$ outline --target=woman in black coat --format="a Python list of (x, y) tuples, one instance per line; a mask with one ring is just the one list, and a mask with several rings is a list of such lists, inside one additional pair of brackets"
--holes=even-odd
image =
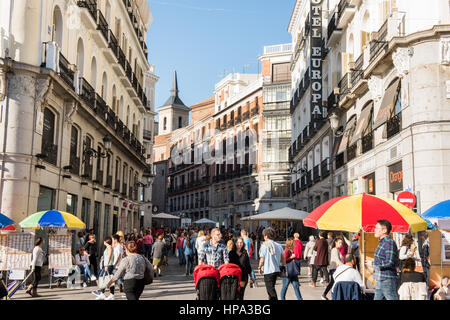
[(239, 237), (236, 241), (234, 248), (230, 251), (229, 256), (229, 262), (235, 264), (239, 266), (242, 272), (241, 281), (241, 287), (239, 293), (239, 300), (244, 300), (244, 295), (245, 289), (248, 283), (248, 279), (252, 272), (252, 269), (250, 263), (250, 259), (247, 252), (244, 247), (245, 246), (243, 238)]

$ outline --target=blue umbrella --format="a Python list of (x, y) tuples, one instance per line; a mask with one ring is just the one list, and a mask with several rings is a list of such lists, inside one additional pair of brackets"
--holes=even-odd
[(5, 215), (0, 213), (0, 230), (10, 230), (14, 231), (15, 230), (14, 225), (14, 221), (10, 219), (10, 218)]
[(424, 218), (428, 223), (429, 219), (434, 219), (438, 220), (438, 224), (440, 227), (443, 223), (442, 219), (443, 220), (445, 220), (450, 221), (450, 200), (446, 200), (437, 204), (430, 208), (422, 214), (422, 218)]

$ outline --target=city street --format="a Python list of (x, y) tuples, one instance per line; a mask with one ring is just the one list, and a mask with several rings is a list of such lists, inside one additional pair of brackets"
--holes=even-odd
[[(146, 286), (140, 300), (195, 300), (196, 294), (192, 275), (188, 277), (184, 275), (184, 267), (179, 267), (177, 257), (169, 257), (169, 266), (163, 269), (163, 277), (159, 277), (155, 278), (153, 284)], [(52, 289), (49, 289), (48, 282), (41, 281), (38, 292), (41, 297), (32, 298), (26, 294), (24, 290), (19, 290), (14, 296), (14, 300), (22, 299), (31, 300), (95, 300), (95, 296), (90, 292), (96, 289), (95, 285), (79, 289), (67, 289), (64, 282), (63, 287), (57, 288), (56, 285), (52, 285)], [(305, 300), (318, 300), (325, 287), (318, 282), (317, 288), (311, 288), (308, 284), (311, 278), (307, 276), (307, 267), (301, 269), (302, 274), (300, 281), (301, 285), (300, 290), (302, 295)], [(258, 287), (251, 288), (247, 286), (245, 294), (245, 300), (267, 300), (267, 295), (262, 276), (256, 274)], [(291, 285), (287, 292), (286, 300), (295, 300), (296, 298)], [(276, 290), (279, 298), (282, 284), (281, 280), (277, 280)], [(121, 293), (115, 293), (115, 300), (126, 300)], [(254, 270), (257, 269), (256, 261), (252, 259), (252, 266)]]

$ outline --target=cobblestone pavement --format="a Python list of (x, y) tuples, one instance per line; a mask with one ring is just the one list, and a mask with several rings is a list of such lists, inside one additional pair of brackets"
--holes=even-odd
[[(195, 300), (196, 296), (194, 282), (192, 276), (186, 276), (184, 267), (179, 266), (178, 261), (176, 257), (169, 257), (169, 266), (164, 267), (162, 275), (164, 276), (155, 278), (153, 283), (146, 287), (141, 297), (141, 300)], [(22, 290), (17, 291), (13, 299), (42, 300), (95, 300), (95, 296), (90, 292), (96, 289), (95, 283), (85, 288), (75, 289), (67, 289), (64, 282), (62, 287), (58, 287), (54, 284), (49, 288), (48, 278), (47, 281), (41, 281), (38, 290), (41, 297), (32, 298)], [(311, 288), (308, 284), (311, 278), (307, 276), (308, 271), (306, 267), (302, 267), (300, 281), (300, 290), (304, 300), (316, 300), (320, 299), (321, 294), (325, 288), (323, 284), (318, 283), (316, 288)], [(258, 286), (251, 288), (247, 286), (245, 294), (245, 300), (267, 300), (267, 294), (262, 276), (256, 274)], [(296, 299), (292, 286), (290, 286), (287, 291), (286, 300), (292, 300)], [(282, 285), (282, 281), (277, 279), (276, 289), (279, 297)], [(115, 300), (126, 300), (126, 297), (116, 291)], [(257, 270), (257, 261), (252, 259), (253, 268)]]

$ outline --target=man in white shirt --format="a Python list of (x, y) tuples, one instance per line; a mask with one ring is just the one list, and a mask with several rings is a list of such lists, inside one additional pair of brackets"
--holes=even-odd
[[(113, 245), (113, 274), (117, 273), (118, 266), (123, 256), (123, 248), (121, 243), (120, 242), (120, 236), (116, 234), (112, 236), (113, 242), (112, 247)], [(110, 294), (105, 300), (114, 300), (114, 294)], [(119, 284), (120, 284), (120, 279), (118, 280)]]
[(346, 281), (357, 282), (360, 287), (363, 291), (364, 284), (361, 277), (360, 273), (354, 268), (355, 264), (355, 257), (351, 254), (346, 254), (345, 258), (344, 260), (345, 264), (338, 267), (336, 269), (333, 275), (335, 283), (333, 287), (339, 282)]

